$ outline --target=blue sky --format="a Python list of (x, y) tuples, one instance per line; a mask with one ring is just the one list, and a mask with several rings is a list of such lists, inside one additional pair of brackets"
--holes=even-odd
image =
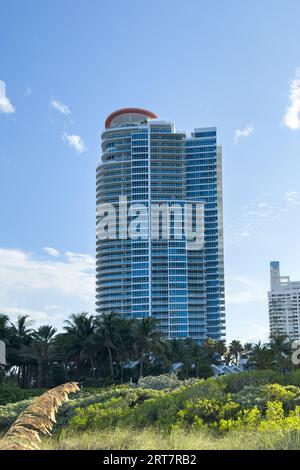
[(227, 308), (227, 337), (254, 341), (268, 337), (267, 296), (270, 260), (280, 260), (283, 273), (300, 280), (299, 234), (300, 230), (300, 31), (299, 26), (300, 4), (299, 0), (253, 0), (249, 2), (234, 0), (143, 1), (57, 0), (1, 0), (0, 9), (0, 311), (10, 313), (13, 319), (19, 313), (28, 313), (38, 322), (53, 322), (58, 326), (70, 313), (88, 309), (92, 314), (94, 305), (95, 203), (95, 169), (100, 157), (100, 136), (106, 116), (119, 107), (134, 106), (150, 109), (162, 119), (175, 121), (177, 129), (190, 131), (195, 127), (218, 126), (219, 142), (223, 145), (225, 254)]

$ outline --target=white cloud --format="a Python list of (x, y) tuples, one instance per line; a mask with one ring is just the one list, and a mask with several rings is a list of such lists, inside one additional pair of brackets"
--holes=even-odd
[(25, 95), (28, 96), (32, 94), (32, 90), (30, 86), (27, 86), (25, 91)]
[(240, 234), (242, 238), (249, 238), (250, 236), (250, 232), (246, 230), (242, 232), (240, 233), (242, 234)]
[(300, 68), (298, 68), (295, 75), (294, 79), (290, 82), (289, 103), (287, 109), (282, 122), (285, 126), (293, 130), (300, 130)]
[(239, 276), (228, 276), (226, 284), (226, 302), (229, 304), (240, 304), (256, 302), (265, 302), (266, 300), (267, 291), (266, 286), (263, 286), (259, 283), (251, 279)]
[(9, 99), (6, 95), (6, 85), (4, 81), (0, 80), (0, 111), (6, 113), (14, 113), (15, 111), (15, 109), (11, 103)]
[(241, 220), (236, 223), (231, 229), (232, 234), (231, 238), (232, 242), (242, 239), (249, 239), (255, 232), (268, 223), (272, 223), (291, 211), (299, 210), (300, 204), (300, 192), (294, 190), (290, 190), (280, 194), (276, 193), (278, 192), (263, 194), (261, 200), (245, 205), (242, 209)]
[(234, 135), (234, 141), (237, 145), (241, 137), (247, 137), (251, 135), (252, 134), (254, 130), (254, 126), (251, 124), (249, 124), (242, 130), (239, 129), (235, 130)]
[(2, 307), (1, 305), (0, 310), (0, 312), (9, 316), (11, 321), (13, 321), (20, 315), (25, 315), (29, 316), (31, 320), (35, 323), (35, 322), (42, 323), (48, 323), (49, 321), (49, 317), (46, 312), (38, 310), (36, 310), (24, 307), (20, 308), (16, 307), (6, 307), (8, 306)]
[(50, 256), (57, 257), (59, 256), (59, 251), (57, 249), (50, 247), (45, 247), (42, 249), (50, 255)]
[(52, 305), (46, 305), (44, 308), (44, 309), (49, 310), (60, 310), (63, 308), (61, 307), (63, 306), (54, 304)]
[(297, 191), (287, 191), (285, 194), (286, 207), (287, 209), (291, 209), (295, 207), (300, 205), (300, 193)]
[(73, 264), (79, 266), (79, 265), (88, 269), (90, 268), (94, 268), (94, 264), (95, 262), (93, 258), (89, 255), (80, 253), (68, 252), (66, 252), (66, 256), (69, 261)]
[(71, 113), (69, 109), (68, 106), (53, 98), (50, 101), (50, 106), (57, 110), (61, 113), (66, 115)]
[(88, 311), (93, 313), (94, 309), (95, 283), (95, 261), (90, 255), (73, 253), (67, 253), (65, 260), (59, 260), (55, 258), (44, 261), (37, 256), (23, 251), (10, 249), (0, 249), (0, 312), (9, 314), (13, 321), (18, 314), (27, 314), (39, 323), (49, 322), (58, 326), (73, 312)]
[(62, 135), (62, 140), (66, 142), (72, 147), (79, 153), (81, 154), (82, 153), (86, 150), (86, 148), (83, 141), (81, 137), (77, 135), (68, 135), (65, 131)]
[(242, 335), (241, 340), (242, 343), (244, 344), (249, 342), (253, 343), (257, 343), (260, 341), (263, 343), (268, 342), (269, 338), (269, 328), (266, 326), (259, 324), (252, 324), (252, 323), (247, 325), (247, 334)]
[(258, 204), (258, 208), (261, 209), (265, 209), (267, 210), (272, 209), (272, 205), (266, 202), (259, 202)]

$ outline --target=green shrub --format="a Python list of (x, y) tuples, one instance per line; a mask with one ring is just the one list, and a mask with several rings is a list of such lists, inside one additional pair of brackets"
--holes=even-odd
[(270, 402), (274, 401), (281, 402), (284, 410), (286, 412), (293, 410), (300, 401), (300, 389), (295, 386), (284, 386), (277, 384), (269, 384), (262, 387), (260, 393), (267, 399), (265, 400)]
[(237, 393), (233, 394), (235, 402), (239, 403), (242, 408), (249, 409), (255, 406), (257, 406), (259, 410), (263, 410), (266, 404), (267, 398), (262, 396), (261, 392), (261, 388), (253, 385), (248, 385), (250, 386), (246, 386), (239, 391)]
[(210, 424), (214, 423), (219, 420), (220, 407), (220, 403), (215, 400), (211, 400), (206, 398), (203, 398), (196, 401), (189, 401), (185, 404), (184, 409), (178, 412), (179, 423), (181, 421), (186, 425), (195, 425)]
[(283, 405), (283, 403), (278, 401), (272, 401), (267, 403), (267, 407), (264, 421), (263, 419), (257, 431), (262, 433), (279, 432), (283, 433), (290, 432), (300, 432), (300, 407), (296, 407), (295, 410), (289, 412), (288, 416), (285, 416)]
[(186, 385), (173, 391), (157, 392), (157, 395), (136, 407), (133, 411), (126, 419), (126, 425), (142, 427), (150, 425), (156, 426), (163, 428), (171, 429), (178, 420), (178, 413), (185, 408), (187, 402), (193, 402), (201, 399), (205, 399), (208, 397), (217, 401), (224, 401), (224, 386), (218, 381), (212, 378), (206, 380), (201, 379), (190, 385)]
[(113, 398), (122, 397), (124, 400), (129, 399), (130, 394), (135, 392), (131, 388), (126, 385), (121, 386), (112, 386), (106, 389), (100, 388), (91, 388), (83, 389), (72, 397), (71, 398), (68, 403), (64, 404), (61, 408), (59, 414), (58, 412), (56, 431), (61, 429), (63, 426), (67, 425), (72, 418), (76, 415), (78, 408), (86, 409), (90, 405), (101, 403), (108, 401)]
[(218, 430), (222, 433), (226, 431), (243, 431), (245, 430), (250, 431), (255, 431), (261, 422), (261, 414), (258, 408), (255, 406), (250, 409), (242, 409), (232, 418), (224, 419), (226, 418), (221, 418), (218, 424)]
[(120, 398), (113, 398), (104, 403), (98, 403), (90, 405), (86, 408), (76, 408), (76, 414), (70, 421), (70, 427), (77, 430), (96, 429), (103, 429), (103, 430), (111, 428), (117, 425), (126, 414), (130, 412), (130, 408), (124, 406), (124, 401)]
[(198, 380), (194, 379), (180, 380), (176, 374), (172, 373), (173, 374), (163, 374), (156, 376), (149, 376), (140, 378), (137, 384), (138, 387), (147, 389), (156, 390), (164, 390), (168, 389), (170, 390), (195, 383)]
[(289, 372), (285, 374), (281, 378), (281, 380), (275, 381), (281, 384), (288, 385), (292, 385), (300, 387), (300, 369)]
[(108, 399), (108, 393), (104, 394), (106, 399), (99, 400), (100, 394), (96, 397), (97, 403), (91, 404), (91, 401), (87, 407), (87, 402), (81, 402), (80, 407), (73, 409), (73, 414), (70, 418), (69, 424), (70, 428), (88, 429), (90, 427), (93, 429), (105, 429), (105, 427), (118, 426), (124, 427), (131, 426), (139, 428), (143, 428), (147, 426), (153, 426), (167, 429), (171, 429), (178, 419), (178, 413), (184, 409), (185, 405), (189, 400), (192, 403), (198, 400), (205, 400), (207, 396), (215, 400), (224, 401), (224, 388), (222, 384), (214, 379), (198, 380), (193, 384), (182, 386), (173, 390), (152, 390), (141, 388), (130, 388), (114, 391), (114, 395)]
[(32, 397), (35, 397), (40, 395), (46, 391), (46, 389), (22, 389), (18, 387), (10, 385), (2, 385), (0, 388), (0, 406), (5, 405), (8, 403), (13, 403), (18, 402), (22, 400), (28, 399)]
[(229, 395), (225, 401), (221, 402), (214, 399), (203, 398), (196, 400), (191, 400), (187, 402), (182, 410), (178, 412), (178, 418), (176, 426), (201, 427), (206, 426), (213, 428), (218, 428), (220, 421), (234, 420), (240, 412), (241, 408), (239, 404), (231, 400)]
[(257, 387), (253, 385), (246, 386), (241, 390), (234, 394), (234, 400), (244, 408), (250, 408), (256, 406), (261, 410), (264, 410), (268, 401), (278, 401), (283, 403), (283, 407), (286, 412), (294, 409), (300, 402), (300, 388), (293, 386), (285, 386), (278, 384), (268, 384)]
[(69, 427), (72, 429), (78, 429), (83, 430), (91, 428), (92, 429), (104, 429), (112, 427), (118, 424), (126, 423), (126, 418), (131, 414), (133, 414), (133, 409), (137, 407), (141, 407), (146, 400), (149, 400), (159, 392), (144, 390), (136, 390), (128, 388), (124, 388), (120, 390), (111, 390), (115, 396), (108, 397), (108, 394), (99, 394), (92, 398), (93, 403), (91, 403), (91, 397), (88, 402), (81, 400), (81, 406), (74, 408), (74, 404), (72, 405), (73, 413), (69, 411)]
[(225, 396), (225, 387), (222, 381), (218, 379), (210, 378), (205, 380), (203, 379), (198, 380), (193, 384), (189, 386), (183, 387), (181, 390), (182, 396), (184, 401), (195, 398), (196, 399), (203, 397), (204, 398), (209, 398), (218, 400), (222, 401)]
[(234, 374), (230, 374), (223, 376), (218, 379), (223, 383), (226, 392), (231, 393), (235, 393), (240, 391), (246, 386), (256, 386), (268, 384), (273, 383), (280, 383), (282, 380), (282, 376), (274, 371), (262, 370), (258, 371), (245, 372)]
[(127, 426), (135, 426), (141, 428), (148, 426), (155, 426), (169, 430), (175, 421), (177, 413), (183, 406), (183, 402), (181, 393), (177, 391), (167, 393), (163, 392), (157, 392), (157, 395), (145, 401), (141, 404), (135, 407), (127, 417), (124, 423)]
[(19, 402), (15, 403), (11, 403), (4, 406), (0, 406), (0, 433), (6, 432), (22, 411), (33, 402), (34, 398), (30, 398), (32, 399), (23, 400)]

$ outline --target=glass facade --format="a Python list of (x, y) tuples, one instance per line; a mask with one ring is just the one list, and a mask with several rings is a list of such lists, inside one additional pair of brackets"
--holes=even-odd
[[(130, 221), (135, 219), (129, 208), (131, 204), (140, 204), (147, 208), (148, 236), (144, 238), (123, 237), (117, 212), (117, 239), (97, 240), (96, 268), (97, 272), (97, 312), (102, 313), (114, 311), (124, 316), (135, 318), (150, 316), (156, 318), (165, 337), (169, 339), (191, 337), (200, 342), (207, 338), (224, 339), (225, 330), (224, 277), (223, 246), (221, 147), (217, 147), (216, 128), (196, 129), (190, 138), (184, 133), (176, 132), (173, 124), (149, 119), (136, 109), (134, 115), (122, 111), (111, 114), (118, 119), (111, 122), (102, 135), (102, 160), (97, 169), (97, 205), (108, 203), (118, 207), (120, 196), (126, 197)], [(196, 251), (188, 249), (186, 240), (172, 236), (178, 213), (173, 208), (180, 212), (187, 202), (201, 202), (204, 211), (200, 214), (204, 241), (204, 245)], [(153, 204), (162, 204), (170, 209), (169, 239), (153, 236), (150, 220), (156, 220), (159, 233), (162, 229), (160, 215), (153, 215)], [(193, 214), (193, 224), (197, 215)]]

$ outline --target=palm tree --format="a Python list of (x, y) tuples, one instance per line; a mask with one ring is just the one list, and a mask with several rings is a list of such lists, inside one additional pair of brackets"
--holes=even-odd
[(29, 346), (23, 345), (21, 347), (20, 353), (24, 358), (33, 360), (38, 364), (37, 385), (38, 387), (42, 388), (46, 386), (47, 379), (47, 375), (49, 363), (55, 359), (57, 355), (55, 349), (54, 342), (56, 331), (56, 329), (49, 325), (43, 325), (33, 332), (31, 341)]
[[(187, 350), (186, 352), (189, 359), (190, 367), (190, 371), (194, 370), (193, 371), (193, 375), (197, 377), (209, 377), (212, 373), (211, 365), (218, 354), (216, 351), (217, 345), (215, 340), (209, 339), (205, 341), (204, 345), (199, 345), (197, 342), (190, 338), (186, 338)], [(186, 377), (187, 379), (189, 375), (187, 373)]]
[(250, 342), (246, 342), (243, 347), (243, 352), (245, 355), (249, 355), (250, 354), (252, 350), (254, 345)]
[(10, 338), (9, 318), (8, 316), (4, 314), (0, 314), (0, 339), (6, 343), (7, 344), (9, 344)]
[(116, 342), (119, 337), (118, 324), (119, 315), (113, 312), (109, 313), (96, 317), (97, 336), (108, 354), (109, 365), (111, 378), (115, 377), (114, 376), (114, 369), (113, 352), (116, 348)]
[(237, 366), (240, 355), (243, 351), (243, 347), (240, 341), (238, 340), (233, 340), (230, 344), (229, 346), (229, 350), (231, 354), (234, 358), (235, 363)]
[(137, 352), (140, 362), (140, 372), (139, 370), (140, 379), (143, 375), (143, 368), (145, 356), (146, 354), (158, 352), (163, 352), (162, 336), (161, 335), (157, 328), (157, 324), (156, 320), (152, 317), (148, 317), (136, 321), (135, 326), (135, 348)]
[(181, 359), (184, 365), (185, 373), (185, 378), (187, 378), (191, 375), (193, 366), (195, 366), (196, 358), (199, 352), (198, 350), (199, 346), (192, 338), (186, 338), (180, 342), (181, 346)]
[(205, 350), (209, 357), (211, 357), (211, 360), (213, 360), (213, 358), (216, 352), (216, 341), (210, 338), (208, 338), (204, 341), (203, 346), (204, 350)]
[(271, 352), (267, 344), (262, 344), (260, 341), (256, 344), (252, 345), (252, 349), (249, 356), (250, 356), (250, 360), (253, 365), (258, 369), (261, 370), (265, 370), (270, 368), (271, 367), (272, 357)]
[(224, 340), (219, 340), (215, 342), (215, 351), (218, 355), (222, 357), (226, 353), (227, 349), (226, 344)]
[(66, 321), (66, 326), (64, 326), (65, 334), (65, 348), (68, 354), (74, 357), (76, 365), (77, 379), (81, 378), (81, 369), (82, 362), (86, 359), (89, 361), (92, 371), (93, 378), (95, 378), (96, 366), (96, 353), (97, 343), (95, 323), (95, 316), (88, 316), (88, 312), (83, 312), (78, 314), (72, 314), (69, 320)]
[[(10, 343), (10, 337), (9, 320), (8, 316), (4, 314), (0, 314), (0, 340), (4, 341), (7, 347)], [(8, 370), (8, 366), (2, 365), (0, 363), (0, 384), (1, 386), (5, 378), (5, 371)]]
[(223, 355), (222, 365), (223, 364), (224, 364), (228, 366), (231, 364), (233, 357), (233, 356), (229, 348), (228, 347), (226, 351)]
[(287, 335), (275, 334), (270, 337), (270, 341), (269, 346), (270, 350), (273, 355), (274, 361), (278, 368), (283, 372), (288, 364), (291, 351), (291, 345)]
[(207, 354), (211, 364), (215, 362), (215, 361), (219, 362), (220, 360), (225, 354), (227, 350), (225, 341), (219, 340), (214, 340), (210, 338), (209, 338), (204, 341), (203, 347), (206, 353)]
[(118, 363), (120, 371), (120, 382), (123, 383), (124, 379), (124, 366), (129, 360), (133, 356), (134, 348), (134, 337), (132, 325), (132, 321), (124, 318), (120, 318), (116, 320), (117, 322), (117, 326), (118, 334), (115, 339), (115, 352), (116, 362)]
[(30, 318), (26, 315), (19, 315), (16, 323), (11, 323), (10, 329), (11, 335), (11, 342), (12, 350), (16, 352), (15, 356), (14, 361), (18, 367), (18, 375), (17, 379), (18, 381), (18, 385), (25, 389), (26, 386), (26, 378), (28, 363), (26, 359), (19, 354), (20, 349), (22, 345), (29, 346), (30, 342), (31, 342), (33, 330), (30, 327), (32, 323), (27, 319)]

